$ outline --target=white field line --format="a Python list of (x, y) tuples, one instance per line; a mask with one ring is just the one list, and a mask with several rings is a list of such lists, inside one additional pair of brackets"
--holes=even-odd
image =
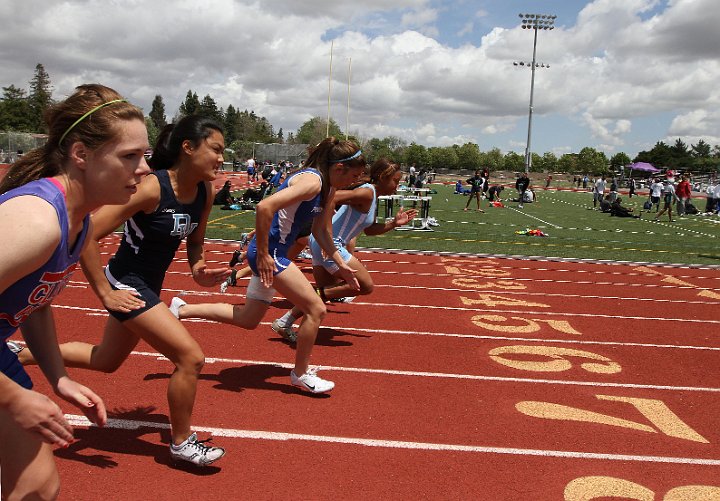
[[(346, 367), (322, 365), (321, 370), (326, 371), (347, 372), (396, 376), (479, 381), (490, 381), (504, 383), (517, 383), (596, 387), (609, 388), (622, 388), (667, 391), (682, 391), (712, 393), (720, 393), (720, 388), (708, 387), (676, 386), (585, 381), (506, 377), (466, 374), (441, 373), (418, 371), (411, 371), (354, 367)], [(216, 363), (234, 365), (262, 365), (285, 368), (289, 370), (293, 368), (294, 364), (290, 363), (211, 357), (205, 357), (206, 364)], [(158, 353), (133, 351), (132, 355), (152, 358), (158, 360), (169, 361), (166, 357)]]
[[(623, 461), (626, 462), (661, 463), (712, 466), (720, 466), (720, 460), (682, 457), (615, 454), (571, 451), (513, 448), (418, 442), (386, 440), (351, 437), (329, 436), (240, 429), (193, 426), (194, 430), (210, 434), (215, 437), (275, 441), (296, 441), (350, 445), (369, 447), (431, 451), (445, 451), (462, 453), (495, 454), (518, 456), (536, 456), (558, 458)], [(115, 419), (109, 419), (106, 427), (115, 429), (136, 430), (140, 428), (169, 429), (169, 424), (152, 422)], [(66, 414), (65, 417), (72, 426), (94, 427), (85, 416)]]

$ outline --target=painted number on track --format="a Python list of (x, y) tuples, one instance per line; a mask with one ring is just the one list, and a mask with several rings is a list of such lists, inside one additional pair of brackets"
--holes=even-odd
[(577, 335), (582, 334), (572, 327), (568, 321), (563, 320), (541, 319), (527, 319), (520, 317), (507, 317), (499, 315), (475, 315), (471, 320), (475, 325), (484, 329), (497, 332), (521, 334), (526, 333), (533, 333), (541, 330), (540, 323), (545, 323), (551, 328), (557, 331), (568, 334)]
[[(489, 350), (490, 359), (502, 365), (516, 369), (537, 372), (562, 372), (571, 369), (573, 364), (568, 358), (576, 358), (587, 359), (602, 362), (585, 362), (580, 364), (581, 368), (587, 372), (605, 374), (613, 374), (621, 372), (622, 368), (619, 364), (606, 357), (587, 351), (574, 349), (544, 346), (505, 346)], [(547, 359), (539, 361), (528, 360), (528, 356)], [(519, 355), (521, 359), (509, 358), (508, 355)]]
[[(604, 499), (610, 497), (641, 501), (654, 501), (656, 497), (653, 491), (637, 483), (618, 478), (605, 476), (586, 476), (574, 480), (567, 484), (564, 493), (564, 501), (591, 501), (597, 499)], [(665, 501), (720, 501), (720, 487), (697, 485), (688, 485), (674, 488), (667, 492), (661, 500)]]
[(595, 395), (600, 400), (628, 403), (637, 409), (653, 426), (588, 410), (548, 402), (528, 401), (523, 401), (516, 404), (516, 409), (526, 415), (546, 419), (595, 423), (624, 428), (651, 433), (661, 432), (668, 436), (695, 442), (710, 443), (685, 423), (660, 400), (602, 395)]

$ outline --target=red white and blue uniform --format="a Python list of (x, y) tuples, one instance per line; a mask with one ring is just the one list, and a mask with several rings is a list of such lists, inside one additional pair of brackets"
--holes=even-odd
[(151, 213), (138, 212), (125, 222), (123, 238), (116, 253), (110, 260), (104, 273), (113, 289), (136, 290), (145, 302), (145, 307), (126, 313), (108, 310), (111, 315), (121, 321), (136, 317), (161, 302), (159, 297), (166, 272), (169, 267), (182, 240), (192, 233), (201, 221), (208, 195), (203, 182), (198, 183), (196, 199), (187, 204), (179, 202), (175, 196), (167, 170), (158, 170), (149, 174), (157, 177), (160, 186), (161, 196), (157, 208)]
[[(321, 189), (318, 194), (309, 200), (299, 202), (280, 210), (274, 214), (270, 229), (268, 250), (270, 255), (274, 257), (276, 269), (274, 273), (276, 276), (289, 266), (291, 262), (287, 257), (287, 251), (297, 238), (301, 230), (306, 224), (323, 211), (321, 204)], [(254, 274), (258, 276), (258, 271), (256, 266), (257, 250), (256, 238), (253, 238), (248, 247), (247, 260)], [(278, 192), (288, 187), (291, 180), (296, 176), (309, 174), (318, 176), (322, 184), (322, 175), (315, 169), (306, 169), (290, 175), (279, 187)]]
[(5, 342), (34, 311), (49, 304), (66, 285), (76, 267), (87, 236), (89, 224), (89, 215), (84, 218), (82, 228), (72, 248), (70, 246), (69, 224), (64, 189), (55, 179), (45, 178), (31, 182), (0, 195), (0, 204), (10, 199), (20, 196), (36, 196), (48, 202), (55, 209), (61, 232), (60, 242), (49, 260), (38, 269), (17, 281), (0, 294), (0, 371), (25, 388), (32, 389), (32, 382), (15, 355), (10, 351)]

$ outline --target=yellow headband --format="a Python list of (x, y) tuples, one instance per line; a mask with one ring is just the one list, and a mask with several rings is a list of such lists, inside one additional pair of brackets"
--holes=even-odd
[(126, 102), (126, 99), (115, 99), (117, 100), (112, 100), (97, 106), (84, 114), (71, 125), (63, 134), (60, 139), (58, 144), (61, 144), (65, 138), (73, 129), (76, 126), (82, 121), (93, 113), (102, 108), (109, 105), (120, 102)]

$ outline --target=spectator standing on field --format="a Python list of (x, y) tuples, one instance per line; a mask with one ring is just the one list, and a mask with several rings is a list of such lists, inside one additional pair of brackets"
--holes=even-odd
[(661, 199), (664, 186), (662, 182), (660, 182), (659, 178), (656, 178), (649, 188), (649, 192), (650, 198), (651, 203), (656, 206), (656, 213), (659, 212), (659, 208), (660, 200)]
[(593, 207), (596, 208), (599, 203), (603, 198), (605, 189), (607, 185), (604, 174), (600, 179), (596, 180), (593, 186)]
[(686, 206), (689, 201), (691, 197), (691, 187), (686, 176), (684, 174), (681, 179), (676, 188), (677, 202), (677, 212), (680, 217), (685, 216), (686, 212)]
[(614, 202), (618, 195), (618, 185), (616, 180), (617, 179), (613, 177), (610, 186), (610, 199), (611, 203)]
[(676, 191), (673, 183), (668, 180), (670, 179), (665, 179), (663, 189), (663, 200), (664, 206), (662, 210), (655, 217), (655, 221), (667, 211), (669, 217), (669, 221), (672, 222), (672, 206), (673, 202), (677, 199)]
[(635, 193), (636, 187), (636, 183), (635, 179), (631, 178), (630, 178), (628, 182), (629, 194), (629, 198), (633, 198), (631, 197), (637, 193)]
[(522, 173), (516, 182), (515, 186), (518, 193), (519, 201), (519, 208), (523, 208), (523, 202), (525, 198), (525, 193), (530, 186), (530, 180), (527, 173)]
[(480, 207), (480, 197), (483, 192), (483, 187), (485, 183), (484, 178), (480, 175), (480, 170), (476, 170), (474, 175), (465, 182), (471, 186), (469, 197), (464, 210), (467, 211), (471, 202), (475, 197), (477, 204), (477, 210), (480, 212), (484, 212)]

